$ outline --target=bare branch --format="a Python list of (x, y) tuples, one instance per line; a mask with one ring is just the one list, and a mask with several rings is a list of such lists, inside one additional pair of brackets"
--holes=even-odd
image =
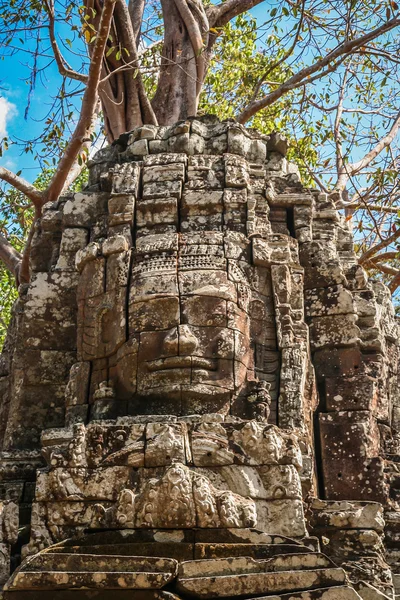
[(363, 265), (365, 268), (373, 270), (378, 271), (387, 275), (396, 276), (400, 272), (399, 270), (389, 266), (381, 264), (376, 264), (372, 260), (368, 260), (363, 263)]
[(389, 285), (389, 289), (392, 294), (395, 292), (400, 285), (400, 271), (399, 271), (392, 280)]
[(3, 167), (0, 167), (0, 179), (11, 185), (18, 190), (27, 196), (32, 202), (36, 206), (41, 206), (43, 202), (43, 192), (38, 191), (35, 187), (24, 179), (17, 175), (13, 173), (9, 170)]
[(68, 144), (64, 154), (52, 179), (44, 195), (44, 201), (53, 201), (57, 199), (62, 191), (67, 180), (69, 173), (75, 162), (83, 144), (90, 139), (90, 134), (93, 124), (98, 98), (98, 89), (102, 66), (103, 56), (107, 41), (116, 0), (105, 0), (103, 9), (91, 59), (89, 70), (87, 86), (83, 98), (81, 111), (77, 126)]
[(82, 160), (76, 160), (74, 165), (70, 169), (68, 176), (65, 182), (61, 193), (64, 193), (81, 173), (86, 166), (86, 159), (89, 155), (89, 151), (92, 141), (92, 137), (94, 133), (95, 126), (101, 109), (100, 101), (98, 101), (93, 117), (92, 122), (91, 129), (89, 132), (90, 137), (82, 146), (81, 154)]
[[(340, 44), (323, 58), (308, 67), (302, 69), (291, 77), (277, 88), (262, 98), (249, 103), (236, 119), (242, 124), (249, 120), (255, 114), (262, 109), (272, 104), (285, 94), (293, 89), (300, 84), (306, 84), (311, 82), (311, 76), (329, 65), (334, 68), (333, 62), (347, 56), (370, 41), (395, 28), (400, 24), (400, 18), (395, 17), (389, 20), (381, 26), (354, 40), (348, 40)], [(229, 4), (229, 1), (224, 4)]]
[(385, 252), (383, 253), (378, 255), (371, 258), (370, 261), (374, 263), (378, 263), (378, 262), (400, 258), (400, 253), (398, 252)]
[(227, 0), (227, 1), (217, 5), (216, 6), (211, 4), (206, 11), (210, 27), (211, 28), (223, 27), (225, 25), (231, 20), (237, 16), (249, 10), (263, 1), (264, 0)]
[(4, 236), (0, 234), (0, 259), (6, 267), (16, 278), (18, 280), (19, 275), (19, 271), (22, 259), (22, 255), (16, 250)]
[(359, 202), (355, 202), (345, 203), (343, 202), (336, 206), (339, 208), (343, 208), (355, 210), (360, 209), (365, 209), (367, 206), (369, 210), (384, 213), (393, 214), (397, 214), (399, 211), (399, 209), (394, 207), (387, 207), (382, 205), (376, 204), (363, 204)]
[(265, 82), (267, 75), (284, 63), (293, 53), (295, 49), (299, 39), (303, 24), (305, 7), (305, 0), (303, 0), (301, 8), (301, 13), (295, 36), (291, 45), (289, 49), (285, 52), (281, 58), (270, 66), (263, 74), (259, 79), (254, 89), (254, 91), (250, 99), (250, 103), (254, 101), (257, 97), (260, 91), (262, 84)]
[(145, 0), (129, 0), (128, 9), (129, 14), (135, 40), (136, 44), (136, 47), (138, 47), (140, 40), (141, 28), (145, 4)]
[(385, 248), (396, 241), (400, 236), (400, 227), (394, 233), (376, 245), (372, 247), (363, 254), (359, 259), (359, 263), (362, 264), (366, 261)]
[(338, 188), (342, 189), (347, 182), (348, 178), (357, 174), (363, 169), (371, 164), (371, 163), (380, 153), (392, 143), (398, 132), (400, 127), (400, 111), (399, 111), (391, 128), (387, 135), (381, 138), (375, 146), (360, 160), (352, 164), (346, 165), (345, 172), (340, 174), (337, 185)]
[(55, 59), (59, 72), (64, 77), (66, 77), (86, 83), (88, 79), (87, 75), (82, 74), (77, 72), (70, 67), (62, 55), (56, 40), (55, 31), (55, 18), (53, 0), (44, 0), (44, 5), (49, 17), (49, 36)]

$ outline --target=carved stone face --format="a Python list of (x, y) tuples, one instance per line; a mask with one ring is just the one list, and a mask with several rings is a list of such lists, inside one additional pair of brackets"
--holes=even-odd
[[(137, 393), (141, 395), (163, 395), (180, 402), (181, 398), (218, 401), (219, 406), (228, 402), (243, 386), (248, 378), (254, 380), (254, 368), (250, 329), (249, 306), (251, 294), (248, 271), (252, 269), (247, 260), (240, 266), (238, 260), (228, 260), (225, 255), (224, 235), (216, 233), (190, 233), (181, 235), (169, 234), (167, 244), (176, 248), (167, 253), (162, 249), (166, 241), (160, 235), (160, 249), (150, 254), (136, 255), (133, 262), (129, 306), (129, 335), (139, 336), (137, 379)], [(152, 243), (155, 236), (140, 239), (139, 249)]]
[[(169, 399), (179, 412), (205, 412), (219, 410), (229, 411), (231, 401), (247, 388), (248, 383), (261, 378), (274, 379), (277, 368), (270, 282), (267, 269), (253, 266), (250, 259), (252, 242), (244, 235), (233, 231), (224, 233), (219, 232), (152, 234), (139, 238), (131, 269), (128, 316), (130, 338), (137, 340), (135, 361), (131, 357), (129, 370), (137, 365), (136, 395)], [(123, 381), (125, 369), (120, 373)]]
[[(167, 198), (136, 199), (131, 216), (134, 228), (122, 225), (108, 229), (108, 237), (101, 247), (105, 258), (97, 258), (83, 268), (89, 270), (88, 283), (96, 280), (93, 271), (95, 262), (106, 280), (105, 292), (85, 299), (81, 311), (84, 326), (81, 335), (83, 360), (95, 358), (91, 373), (91, 396), (95, 399), (106, 398), (106, 389), (96, 391), (106, 379), (115, 390), (116, 400), (123, 399), (131, 403), (128, 412), (183, 414), (215, 412), (236, 413), (233, 405), (248, 395), (254, 383), (263, 379), (271, 384), (271, 398), (276, 400), (279, 366), (270, 267), (253, 263), (253, 237), (260, 238), (269, 233), (268, 206), (264, 193), (251, 193), (246, 189), (184, 191), (191, 183), (190, 163), (187, 172), (180, 164), (158, 167), (144, 167), (142, 195), (164, 192)], [(130, 196), (112, 197), (109, 206), (118, 206), (118, 215), (125, 216)], [(164, 176), (180, 178), (181, 199), (167, 197), (176, 193), (176, 180), (153, 182), (160, 174)], [(242, 171), (247, 166), (240, 163), (237, 177), (232, 179), (232, 185), (244, 185)], [(231, 163), (217, 167), (223, 189), (223, 172), (233, 174)], [(132, 236), (133, 251), (124, 241)], [(185, 176), (190, 180), (183, 184)]]

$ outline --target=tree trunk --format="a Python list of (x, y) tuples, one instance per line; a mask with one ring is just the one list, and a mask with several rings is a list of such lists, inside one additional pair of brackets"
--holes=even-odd
[[(184, 0), (162, 0), (162, 7), (165, 26), (164, 44), (158, 86), (152, 104), (160, 125), (167, 125), (190, 116), (195, 116), (197, 112), (199, 97), (206, 72), (205, 56), (203, 51), (205, 38), (208, 34), (208, 22), (202, 5), (192, 3), (190, 11), (189, 4)], [(164, 100), (168, 98), (168, 103)]]

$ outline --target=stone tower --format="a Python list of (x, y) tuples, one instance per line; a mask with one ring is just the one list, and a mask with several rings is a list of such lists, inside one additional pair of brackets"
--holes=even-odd
[(302, 187), (296, 167), (285, 160), (286, 141), (278, 135), (264, 136), (236, 124), (207, 117), (180, 122), (171, 127), (145, 126), (121, 137), (115, 145), (99, 152), (91, 163), (87, 190), (46, 206), (32, 242), (30, 285), (22, 288), (1, 360), (0, 465), (2, 579), (5, 599), (48, 600), (114, 599), (159, 600), (266, 597), (272, 600), (380, 600), (400, 594), (399, 430), (398, 331), (389, 292), (382, 284), (370, 281), (354, 256), (352, 234), (331, 197)]

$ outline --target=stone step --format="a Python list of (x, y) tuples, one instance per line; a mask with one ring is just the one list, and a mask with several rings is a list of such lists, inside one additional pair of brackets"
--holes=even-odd
[(312, 550), (306, 547), (302, 547), (297, 545), (283, 544), (232, 544), (216, 544), (196, 543), (194, 547), (195, 559), (213, 559), (235, 557), (248, 557), (256, 559), (260, 559), (272, 557), (278, 555), (305, 553), (312, 553)]
[(22, 572), (31, 571), (40, 571), (44, 572), (53, 571), (84, 572), (127, 572), (160, 573), (173, 576), (177, 573), (177, 560), (166, 558), (135, 556), (124, 556), (100, 554), (74, 554), (45, 552), (32, 556), (22, 567)]
[(16, 572), (8, 582), (5, 587), (5, 591), (20, 590), (36, 590), (73, 589), (78, 589), (84, 587), (90, 589), (136, 589), (160, 589), (172, 581), (175, 575), (171, 573), (151, 572), (116, 571), (112, 572), (108, 571), (82, 571), (78, 572), (74, 571), (31, 571), (25, 570)]
[[(198, 529), (194, 528), (189, 530), (181, 529), (160, 530), (156, 529), (130, 529), (91, 533), (79, 538), (79, 546), (93, 546), (97, 545), (139, 543), (149, 542), (189, 543), (253, 544), (279, 545), (283, 544), (296, 545), (303, 549), (304, 543), (282, 535), (269, 534), (253, 528), (228, 528), (224, 529), (212, 528)], [(74, 546), (78, 543), (76, 538), (70, 538), (52, 547), (52, 549), (70, 546)]]
[(361, 596), (362, 600), (393, 600), (385, 594), (369, 583), (364, 581), (361, 581), (353, 585), (355, 588), (360, 596)]
[(112, 596), (112, 600), (132, 600), (134, 593), (134, 600), (180, 600), (180, 598), (173, 593), (162, 590), (135, 590), (133, 593), (132, 590), (113, 589), (111, 592), (107, 589), (95, 589), (83, 589), (70, 590), (54, 589), (50, 591), (46, 590), (10, 590), (5, 592), (3, 596), (0, 595), (5, 600), (110, 600), (110, 593)]
[(87, 546), (53, 546), (51, 549), (54, 554), (80, 554), (85, 555), (89, 554), (98, 555), (138, 556), (161, 557), (171, 558), (180, 561), (187, 560), (191, 558), (195, 558), (194, 544), (185, 543), (153, 542), (136, 542), (138, 543), (114, 544), (110, 544)]
[(112, 544), (85, 546), (58, 546), (52, 548), (52, 553), (97, 554), (127, 556), (150, 556), (167, 557), (182, 561), (186, 561), (190, 559), (203, 559), (222, 558), (246, 556), (257, 559), (268, 558), (279, 554), (308, 553), (312, 553), (312, 549), (293, 544), (227, 544), (195, 543), (197, 544), (162, 542), (136, 542), (138, 543)]
[[(317, 589), (291, 593), (268, 596), (263, 596), (248, 600), (362, 600), (353, 588), (346, 586), (337, 586), (337, 587)], [(47, 591), (41, 590), (13, 591), (5, 592), (4, 600), (93, 600), (93, 590), (79, 589), (81, 590), (57, 590)], [(135, 590), (135, 600), (179, 600), (179, 596), (162, 590)], [(112, 590), (112, 596), (113, 600), (132, 600), (132, 590)], [(110, 600), (110, 590), (97, 590), (95, 600)]]
[(317, 569), (335, 567), (333, 561), (323, 554), (319, 553), (311, 553), (305, 554), (299, 553), (291, 555), (279, 555), (267, 560), (255, 560), (249, 557), (234, 557), (212, 560), (203, 560), (185, 561), (179, 565), (178, 574), (179, 578), (187, 579), (201, 576), (214, 577), (229, 575), (270, 572), (296, 570)]
[(342, 568), (329, 568), (325, 569), (315, 569), (292, 571), (244, 573), (218, 576), (182, 578), (178, 577), (176, 588), (178, 592), (198, 598), (212, 598), (257, 595), (264, 595), (267, 591), (271, 594), (282, 593), (334, 586), (346, 583), (346, 575)]
[(357, 592), (351, 587), (347, 586), (336, 586), (329, 588), (323, 588), (317, 589), (278, 595), (257, 597), (257, 599), (249, 599), (252, 600), (361, 600), (361, 598)]

